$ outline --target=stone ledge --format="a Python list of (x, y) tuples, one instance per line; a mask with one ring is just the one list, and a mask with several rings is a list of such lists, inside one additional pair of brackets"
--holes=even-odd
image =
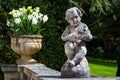
[(16, 66), (18, 65), (12, 64), (1, 64), (1, 68), (2, 72), (16, 72), (17, 71), (17, 67)]
[[(115, 77), (111, 78), (60, 78), (52, 77), (48, 77), (44, 76), (46, 77), (42, 78), (42, 80), (120, 80), (120, 78), (113, 78)], [(39, 80), (41, 80), (40, 78)]]
[(41, 64), (35, 64), (33, 65), (18, 65), (20, 66), (24, 66), (24, 67), (23, 71), (25, 75), (27, 75), (29, 79), (38, 80), (45, 80), (44, 76), (45, 78), (45, 76), (48, 77), (48, 76), (53, 77), (60, 76), (60, 72), (57, 71), (47, 67), (45, 65)]
[[(93, 75), (89, 78), (62, 78), (60, 77), (61, 73), (60, 72), (53, 69), (49, 68), (44, 65), (40, 64), (36, 64), (34, 65), (22, 65), (24, 66), (24, 70), (25, 74), (26, 74), (32, 77), (31, 80), (33, 77), (33, 80), (120, 80), (120, 77), (104, 77)], [(32, 73), (34, 74), (29, 74)]]
[(120, 80), (120, 77), (104, 77), (93, 75), (89, 78), (61, 78), (60, 76), (61, 74), (62, 73), (53, 69), (49, 68), (42, 64), (31, 64), (23, 65), (7, 64), (2, 64), (1, 67), (2, 72), (3, 70), (4, 76), (4, 80)]

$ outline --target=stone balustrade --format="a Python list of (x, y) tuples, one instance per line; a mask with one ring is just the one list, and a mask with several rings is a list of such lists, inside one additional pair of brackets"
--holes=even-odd
[(120, 77), (105, 77), (93, 76), (89, 78), (61, 78), (60, 76), (61, 74), (62, 73), (53, 69), (49, 68), (42, 64), (33, 64), (23, 65), (7, 64), (1, 64), (1, 69), (4, 75), (4, 80), (120, 80)]

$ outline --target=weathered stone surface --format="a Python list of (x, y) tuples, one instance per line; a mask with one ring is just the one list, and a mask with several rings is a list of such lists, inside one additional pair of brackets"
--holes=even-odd
[(42, 36), (36, 35), (16, 35), (18, 36), (14, 35), (12, 36), (11, 37), (11, 48), (16, 54), (21, 55), (21, 58), (15, 62), (18, 64), (28, 64), (37, 63), (37, 61), (36, 60), (32, 58), (32, 55), (40, 51), (40, 50), (42, 46), (41, 41), (42, 43)]
[(46, 78), (51, 77), (55, 77), (59, 76), (60, 78), (60, 72), (57, 71), (53, 69), (49, 68), (44, 65), (40, 64), (35, 64), (37, 65), (23, 65), (24, 67), (24, 72), (27, 76), (32, 77), (29, 79), (38, 80), (44, 80)]
[(90, 76), (92, 77), (86, 78), (62, 78), (61, 76), (61, 72), (55, 70), (47, 67), (45, 65), (39, 64), (36, 64), (32, 65), (21, 65), (24, 66), (24, 71), (25, 75), (27, 75), (29, 77), (28, 80), (120, 80), (120, 77), (103, 77), (95, 75)]
[(9, 64), (5, 65), (1, 65), (1, 70), (3, 71), (4, 75), (4, 80), (120, 80), (120, 77), (104, 77), (93, 75), (91, 77), (87, 78), (62, 78), (61, 76), (61, 72), (57, 71), (53, 69), (49, 68), (42, 64), (37, 64), (21, 65), (14, 65)]
[(45, 78), (40, 80), (120, 80), (120, 78), (119, 77), (115, 78), (116, 77), (106, 78), (108, 77), (104, 78), (64, 78), (52, 77), (43, 77)]
[(65, 46), (64, 44), (65, 52), (65, 53), (68, 59), (67, 60), (64, 64), (61, 69), (61, 77), (69, 77), (67, 78), (72, 77), (77, 78), (77, 77), (81, 78), (90, 77), (90, 72), (88, 64), (88, 62), (85, 56), (87, 53), (87, 51), (85, 43), (86, 41), (90, 41), (92, 39), (92, 35), (88, 27), (85, 23), (81, 22), (82, 13), (81, 12), (77, 7), (73, 7), (69, 9), (66, 12), (66, 16), (65, 18), (66, 20), (69, 24), (66, 28), (61, 37), (62, 40), (65, 41)]
[(17, 65), (13, 64), (1, 64), (1, 69), (4, 74), (4, 80), (20, 80), (19, 74), (17, 70)]

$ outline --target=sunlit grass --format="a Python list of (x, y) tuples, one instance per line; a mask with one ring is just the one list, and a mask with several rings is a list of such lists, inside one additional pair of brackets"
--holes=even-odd
[(93, 74), (101, 76), (116, 76), (117, 66), (117, 65), (116, 61), (108, 60), (104, 60), (95, 58), (87, 57), (89, 64), (91, 74)]

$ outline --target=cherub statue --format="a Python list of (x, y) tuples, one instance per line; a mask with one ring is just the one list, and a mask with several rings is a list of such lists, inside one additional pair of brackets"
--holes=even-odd
[(81, 23), (82, 14), (80, 10), (76, 7), (73, 7), (69, 9), (66, 12), (66, 16), (65, 18), (66, 20), (70, 25), (67, 26), (61, 37), (62, 40), (65, 41), (65, 45), (64, 46), (66, 55), (68, 59), (67, 60), (63, 66), (62, 65), (61, 72), (61, 77), (82, 77), (80, 78), (85, 77), (90, 77), (90, 70), (88, 64), (88, 62), (85, 56), (87, 52), (86, 46), (85, 42), (88, 41), (89, 41), (93, 38), (91, 33), (86, 24), (82, 22)]

